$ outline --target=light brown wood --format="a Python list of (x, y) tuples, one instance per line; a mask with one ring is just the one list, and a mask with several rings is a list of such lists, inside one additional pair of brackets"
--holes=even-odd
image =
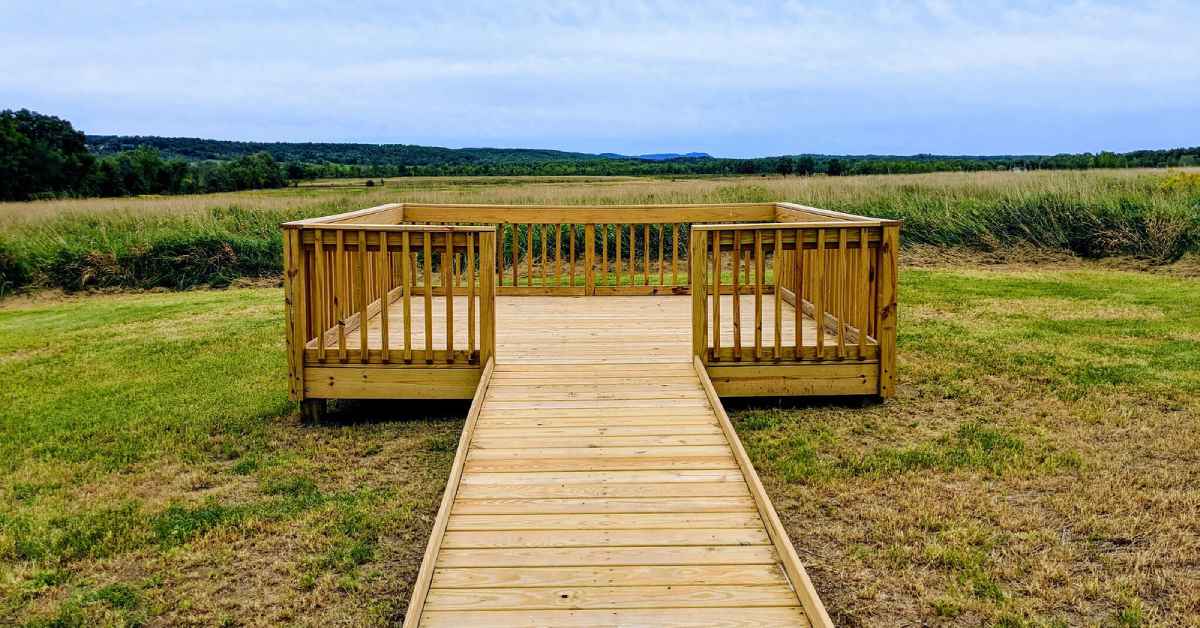
[(729, 440), (735, 458), (744, 475), (759, 512), (792, 584), (804, 608), (807, 618), (813, 625), (832, 627), (832, 622), (794, 548), (769, 498), (724, 409), (702, 362), (696, 358), (693, 363), (706, 395), (712, 404), (722, 429)]
[(404, 627), (415, 627), (421, 623), (422, 613), (440, 551), (443, 538), (461, 479), (463, 466), (476, 423), (486, 395), (488, 382), (493, 374), (494, 362), (489, 361), (484, 368), (461, 434), (445, 490), (413, 589), (405, 616)]
[[(405, 625), (622, 625), (831, 625), (716, 395), (894, 394), (897, 223), (784, 204), (624, 207), (518, 207), (410, 204), (288, 225), (284, 237), (289, 395), (314, 402), (330, 398), (466, 398), (473, 400)], [(680, 230), (693, 222), (683, 286), (678, 277)], [(375, 224), (382, 218), (486, 225)], [(616, 275), (608, 274), (608, 224), (613, 226)], [(671, 279), (667, 282), (667, 225), (671, 225)], [(599, 239), (601, 278), (596, 277), (595, 247)], [(424, 307), (410, 307), (417, 289)]]

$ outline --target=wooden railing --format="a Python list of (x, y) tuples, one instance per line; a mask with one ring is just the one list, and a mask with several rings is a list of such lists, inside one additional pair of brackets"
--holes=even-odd
[(382, 225), (347, 222), (307, 223), (289, 223), (285, 231), (285, 276), (289, 332), (289, 357), (293, 394), (303, 399), (304, 364), (379, 364), (422, 366), (449, 365), (480, 367), (495, 353), (495, 285), (493, 281), (496, 245), (495, 228), (484, 226)]
[(471, 224), (491, 224), (497, 227), (496, 267), (498, 295), (623, 295), (676, 293), (686, 294), (690, 285), (687, 260), (688, 239), (692, 223), (775, 220), (775, 203), (734, 203), (730, 204), (607, 206), (568, 206), (403, 204), (403, 219), (408, 222)]
[[(802, 389), (758, 382), (763, 377), (803, 378), (816, 371), (859, 381), (825, 388), (858, 395), (874, 386), (885, 398), (893, 393), (896, 316), (896, 273), (900, 223), (787, 203), (740, 203), (692, 205), (564, 206), (431, 204), (403, 203), (284, 224), (289, 366), (292, 398), (306, 399), (306, 388), (322, 377), (327, 385), (316, 397), (363, 393), (368, 379), (372, 395), (387, 395), (400, 379), (410, 395), (424, 396), (423, 381), (443, 380), (445, 397), (463, 396), (473, 381), (459, 369), (479, 369), (496, 350), (495, 297), (499, 295), (576, 295), (692, 294), (693, 300), (693, 353), (705, 364), (724, 371), (713, 378), (719, 389), (738, 393)], [(728, 370), (735, 365), (786, 366), (783, 371)], [(375, 374), (344, 368), (356, 365), (388, 366)], [(843, 364), (821, 370), (795, 365)], [(402, 378), (396, 369), (413, 368)]]
[[(706, 364), (751, 362), (769, 364), (834, 360), (878, 361), (880, 365), (880, 395), (891, 396), (894, 365), (897, 254), (899, 222), (817, 215), (790, 216), (823, 220), (782, 223), (697, 225), (692, 228), (690, 258), (693, 306), (693, 353)], [(745, 294), (753, 295), (747, 304)]]

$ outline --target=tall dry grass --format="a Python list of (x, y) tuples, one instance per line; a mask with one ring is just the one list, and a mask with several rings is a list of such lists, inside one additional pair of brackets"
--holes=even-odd
[(236, 276), (277, 273), (279, 249), (278, 222), (394, 202), (430, 202), (571, 204), (611, 204), (792, 201), (853, 213), (905, 220), (904, 241), (937, 245), (991, 248), (1022, 244), (1095, 256), (1126, 254), (1167, 261), (1200, 247), (1200, 172), (1194, 169), (953, 173), (843, 177), (707, 177), (685, 178), (581, 177), (498, 177), (400, 178), (375, 187), (327, 181), (292, 189), (167, 197), (62, 200), (0, 204), (0, 291), (30, 284), (72, 288), (112, 285), (183, 287), (200, 283), (222, 283)]

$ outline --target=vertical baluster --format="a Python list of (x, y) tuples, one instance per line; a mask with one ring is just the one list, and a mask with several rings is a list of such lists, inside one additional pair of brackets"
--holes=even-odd
[(629, 286), (634, 286), (636, 283), (636, 252), (637, 248), (636, 244), (635, 225), (630, 222), (628, 232), (629, 239), (628, 246)]
[(794, 319), (796, 350), (794, 359), (801, 360), (804, 343), (803, 323), (804, 313), (803, 303), (804, 299), (805, 277), (806, 268), (804, 262), (804, 229), (795, 229), (794, 271), (793, 283), (794, 295)]
[(410, 363), (412, 359), (411, 335), (412, 331), (412, 318), (411, 297), (415, 283), (414, 276), (414, 268), (412, 264), (412, 254), (410, 248), (410, 232), (406, 231), (401, 234), (402, 251), (401, 258), (401, 285), (403, 292), (403, 339), (404, 361)]
[(467, 331), (468, 361), (473, 361), (476, 349), (476, 321), (474, 239), (475, 234), (469, 231), (466, 235), (466, 242), (464, 255), (467, 297)]
[(445, 252), (442, 257), (442, 265), (444, 292), (446, 325), (446, 363), (454, 363), (454, 283), (452, 277), (453, 267), (447, 267), (448, 262), (452, 263), (454, 258), (454, 232), (445, 232)]
[(741, 231), (735, 230), (733, 234), (732, 267), (733, 271), (732, 276), (732, 313), (731, 318), (733, 326), (733, 357), (736, 362), (741, 360), (742, 335), (740, 298), (741, 294), (741, 283), (740, 279), (741, 265)]
[(659, 272), (658, 285), (664, 285), (665, 276), (664, 253), (664, 225), (660, 222), (657, 226), (658, 234), (658, 268)]
[(423, 231), (422, 268), (423, 276), (425, 352), (425, 363), (433, 363), (433, 317), (432, 294), (432, 274), (433, 250), (431, 242), (431, 232)]
[(547, 225), (542, 224), (539, 229), (541, 254), (541, 283), (543, 287), (548, 285), (547, 279), (548, 265), (548, 250), (546, 233)]
[(379, 298), (381, 335), (381, 360), (385, 363), (390, 362), (389, 324), (390, 314), (390, 308), (389, 289), (393, 271), (392, 266), (392, 259), (389, 249), (389, 232), (381, 231), (379, 235), (380, 241), (380, 260), (381, 268), (378, 274), (382, 281)]
[(519, 248), (517, 224), (514, 223), (510, 225), (510, 235), (512, 263), (512, 285), (514, 288), (518, 286), (519, 258)]
[(497, 244), (494, 248), (496, 257), (495, 263), (496, 275), (496, 285), (499, 286), (503, 285), (503, 271), (504, 267), (503, 262), (503, 245), (504, 223), (498, 223), (496, 232)]
[(721, 315), (721, 252), (720, 245), (722, 232), (717, 230), (710, 233), (713, 238), (712, 247), (712, 266), (713, 322), (713, 351), (712, 360), (717, 362), (720, 358), (720, 348), (722, 328), (720, 319)]
[(369, 351), (369, 319), (367, 311), (368, 296), (367, 289), (367, 260), (366, 231), (358, 230), (358, 244), (354, 260), (353, 268), (356, 275), (357, 284), (356, 293), (358, 308), (358, 322), (360, 358), (361, 363), (368, 363)]
[(329, 297), (328, 293), (326, 263), (322, 230), (316, 229), (314, 235), (316, 274), (316, 300), (319, 307), (315, 308), (317, 336), (317, 354), (319, 362), (326, 362), (326, 338), (328, 305), (327, 301)]
[(608, 268), (608, 224), (597, 224), (597, 230), (599, 237), (601, 253), (601, 267), (600, 278), (596, 285), (604, 285), (607, 279), (609, 271)]
[(674, 286), (678, 285), (678, 280), (677, 276), (678, 264), (679, 235), (681, 225), (678, 223), (673, 223), (671, 226), (672, 237), (671, 274), (671, 285)]
[(526, 284), (527, 287), (532, 287), (533, 283), (533, 264), (534, 254), (533, 239), (534, 225), (528, 223), (526, 237), (526, 273), (527, 271)]
[(826, 253), (826, 230), (820, 227), (817, 231), (817, 254), (815, 258), (815, 264), (813, 284), (814, 305), (813, 310), (813, 317), (816, 322), (816, 342), (818, 359), (824, 359), (825, 319), (825, 309), (826, 303), (824, 298), (826, 293), (825, 271)]
[(594, 295), (595, 291), (595, 254), (596, 236), (595, 225), (589, 223), (584, 225), (583, 241), (584, 243), (584, 294), (590, 296)]
[(835, 303), (837, 326), (837, 350), (836, 355), (838, 359), (845, 359), (845, 342), (847, 302), (847, 296), (849, 284), (847, 249), (847, 229), (838, 229), (839, 243), (837, 253), (836, 271), (834, 275), (836, 287), (836, 299)]
[(858, 356), (860, 360), (865, 359), (865, 351), (868, 328), (868, 319), (869, 315), (867, 294), (870, 292), (868, 228), (859, 228), (859, 235), (860, 248), (859, 253), (859, 280), (858, 285), (861, 291), (857, 293), (858, 305)]
[(776, 229), (774, 235), (774, 242), (772, 263), (774, 316), (774, 342), (773, 359), (782, 360), (782, 324), (783, 312), (782, 308), (783, 296), (781, 288), (782, 284), (782, 266), (783, 250), (782, 245), (783, 233), (782, 229)]
[(568, 275), (569, 279), (568, 286), (573, 288), (575, 284), (576, 250), (576, 235), (575, 224), (569, 224), (565, 226), (569, 231), (569, 268)]
[(348, 358), (347, 353), (344, 317), (345, 319), (345, 292), (346, 288), (345, 251), (344, 230), (337, 230), (335, 246), (335, 308), (337, 317), (339, 358), (339, 362), (346, 362)]
[(622, 255), (621, 251), (622, 237), (622, 230), (620, 224), (614, 224), (615, 250), (615, 270), (614, 287), (621, 285), (622, 267)]
[(764, 265), (762, 241), (760, 229), (754, 229), (754, 257), (755, 263), (754, 284), (755, 310), (754, 349), (754, 360), (762, 360), (762, 352), (763, 284)]
[(553, 285), (557, 286), (561, 285), (561, 278), (562, 236), (559, 224), (554, 224), (553, 227), (555, 241), (553, 269), (552, 275), (553, 279)]
[(643, 229), (643, 285), (649, 285), (650, 277), (649, 279), (650, 265), (650, 223), (645, 223)]

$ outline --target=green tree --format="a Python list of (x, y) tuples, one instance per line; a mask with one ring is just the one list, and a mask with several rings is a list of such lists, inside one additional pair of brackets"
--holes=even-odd
[(0, 112), (0, 200), (26, 200), (36, 196), (78, 193), (82, 183), (94, 165), (94, 158), (88, 153), (84, 134), (75, 130), (68, 121), (23, 109), (18, 111), (6, 110)]

